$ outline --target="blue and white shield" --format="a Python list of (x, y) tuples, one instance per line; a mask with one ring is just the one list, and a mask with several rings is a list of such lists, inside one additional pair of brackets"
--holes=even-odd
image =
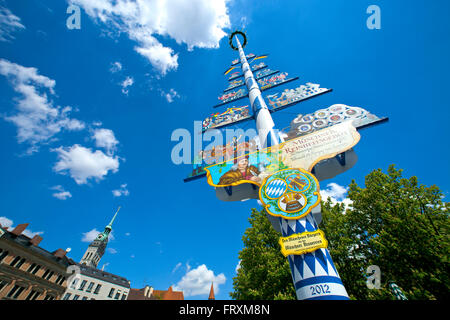
[(265, 193), (268, 198), (272, 199), (276, 199), (280, 197), (286, 192), (287, 186), (286, 182), (284, 180), (280, 179), (275, 179), (268, 184), (265, 189)]

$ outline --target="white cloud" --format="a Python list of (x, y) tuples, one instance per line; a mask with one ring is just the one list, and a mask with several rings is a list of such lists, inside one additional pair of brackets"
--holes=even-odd
[[(4, 216), (1, 216), (0, 219), (0, 224), (4, 229), (8, 229), (8, 231), (12, 231), (15, 227), (13, 225), (13, 220), (10, 219)], [(32, 238), (36, 235), (41, 235), (45, 232), (42, 231), (34, 232), (30, 229), (28, 228), (23, 231), (23, 235), (28, 236), (26, 237)]]
[(85, 233), (83, 233), (82, 242), (91, 242), (95, 240), (100, 232), (96, 229), (93, 229)]
[(320, 191), (321, 197), (323, 201), (327, 201), (328, 198), (330, 198), (333, 205), (337, 204), (338, 203), (342, 203), (345, 205), (345, 209), (351, 208), (350, 207), (353, 202), (350, 199), (346, 197), (348, 189), (348, 187), (341, 186), (335, 183), (331, 183), (327, 184), (327, 189), (321, 190)]
[(65, 200), (72, 197), (72, 195), (69, 191), (65, 191), (63, 187), (60, 185), (58, 185), (51, 188), (49, 189), (54, 190), (58, 192), (56, 192), (51, 195), (56, 198), (61, 200)]
[(179, 98), (180, 97), (178, 93), (173, 89), (171, 88), (168, 93), (161, 91), (161, 95), (165, 97), (168, 103), (172, 103), (173, 102), (175, 98)]
[(196, 47), (201, 48), (218, 48), (220, 40), (227, 35), (223, 28), (230, 28), (230, 22), (227, 7), (228, 0), (172, 0), (168, 1), (152, 0), (139, 0), (135, 1), (121, 0), (71, 0), (71, 3), (81, 6), (88, 15), (117, 33), (126, 33), (130, 39), (136, 42), (135, 51), (145, 57), (163, 75), (172, 70), (176, 70), (178, 66), (178, 56), (172, 48), (166, 47), (154, 36), (168, 36), (173, 39), (179, 44), (187, 44), (188, 50), (192, 50)]
[(59, 199), (62, 200), (66, 200), (67, 198), (71, 198), (72, 196), (72, 194), (70, 192), (66, 191), (61, 191), (63, 192), (54, 193), (53, 195), (54, 197)]
[(116, 146), (119, 142), (115, 137), (113, 130), (101, 128), (99, 129), (95, 129), (93, 132), (92, 138), (96, 141), (95, 142), (96, 147), (103, 148), (105, 149), (108, 155), (113, 155), (116, 149)]
[(1, 217), (0, 218), (0, 225), (4, 228), (6, 229), (12, 227), (13, 223), (13, 221), (3, 216)]
[(175, 273), (182, 265), (182, 264), (180, 261), (179, 264), (178, 262), (172, 271), (172, 273)]
[(128, 94), (129, 90), (127, 88), (133, 85), (134, 83), (134, 81), (132, 77), (126, 77), (126, 79), (121, 83), (122, 89), (122, 93), (127, 94)]
[(118, 252), (116, 249), (109, 247), (108, 246), (107, 251), (111, 254), (117, 254)]
[(48, 97), (54, 94), (55, 81), (45, 76), (39, 75), (38, 69), (30, 67), (24, 67), (4, 59), (0, 59), (0, 74), (8, 78), (15, 91), (20, 94), (20, 98), (15, 99), (16, 103), (16, 109), (14, 114), (10, 116), (5, 116), (4, 119), (15, 124), (17, 128), (17, 138), (19, 143), (25, 142), (31, 145), (28, 151), (29, 154), (38, 150), (41, 143), (47, 142), (58, 133), (64, 129), (71, 131), (84, 129), (84, 123), (76, 119), (70, 119), (69, 114), (73, 109), (68, 106), (64, 107), (54, 106), (53, 102)]
[(12, 13), (9, 9), (4, 7), (0, 7), (0, 41), (9, 41), (14, 39), (13, 33), (19, 29), (25, 29), (25, 26), (20, 23), (21, 19)]
[[(84, 242), (90, 242), (94, 241), (101, 232), (95, 228), (91, 230), (81, 234), (83, 235), (81, 241)], [(112, 230), (108, 237), (110, 241), (115, 239), (113, 232)]]
[(58, 153), (59, 160), (53, 167), (54, 171), (61, 174), (65, 174), (68, 172), (77, 184), (85, 184), (90, 179), (94, 179), (97, 181), (101, 180), (111, 171), (114, 173), (118, 171), (119, 165), (119, 161), (117, 156), (115, 157), (105, 155), (102, 151), (98, 150), (94, 152), (89, 148), (86, 148), (77, 144), (76, 144), (71, 147), (67, 148), (60, 147), (52, 150)]
[(101, 269), (102, 271), (106, 270), (106, 267), (110, 265), (110, 264), (111, 263), (107, 262), (103, 264)]
[(130, 233), (128, 231), (126, 234), (125, 232), (125, 236), (130, 236)]
[(113, 64), (112, 62), (110, 69), (109, 69), (111, 73), (115, 73), (121, 71), (122, 69), (122, 64), (119, 62), (114, 62)]
[(235, 269), (236, 274), (241, 267), (241, 261), (240, 259)]
[(173, 289), (177, 291), (182, 290), (185, 297), (199, 295), (204, 294), (208, 294), (212, 283), (214, 284), (214, 290), (216, 294), (219, 293), (219, 285), (226, 283), (226, 276), (222, 273), (216, 276), (213, 271), (208, 269), (206, 265), (202, 264), (196, 268), (188, 271), (182, 278), (173, 288)]
[(113, 190), (112, 192), (115, 197), (119, 197), (123, 195), (124, 196), (128, 196), (129, 194), (129, 192), (127, 188), (127, 184), (122, 184), (119, 189)]

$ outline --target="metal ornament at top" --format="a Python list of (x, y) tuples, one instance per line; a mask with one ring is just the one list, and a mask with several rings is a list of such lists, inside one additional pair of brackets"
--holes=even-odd
[(241, 35), (243, 38), (242, 48), (244, 48), (246, 46), (247, 42), (247, 38), (244, 32), (237, 30), (236, 29), (229, 37), (229, 41), (230, 47), (234, 50), (238, 51), (239, 49), (239, 48), (234, 46), (233, 41), (234, 36), (239, 35)]

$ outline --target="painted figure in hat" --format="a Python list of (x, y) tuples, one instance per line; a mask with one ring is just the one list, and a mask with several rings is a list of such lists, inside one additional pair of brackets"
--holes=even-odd
[(252, 181), (258, 183), (262, 182), (259, 176), (260, 172), (257, 167), (253, 165), (249, 165), (249, 159), (248, 155), (239, 159), (239, 160), (235, 158), (234, 163), (230, 170), (223, 175), (222, 176), (219, 181), (219, 185), (231, 185), (239, 181), (244, 180)]

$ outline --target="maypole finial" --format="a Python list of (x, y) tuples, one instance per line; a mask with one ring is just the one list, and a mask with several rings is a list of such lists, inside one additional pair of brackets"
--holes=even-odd
[(243, 38), (242, 44), (242, 48), (244, 48), (247, 43), (247, 38), (245, 33), (239, 30), (235, 30), (229, 37), (229, 43), (232, 49), (237, 51), (239, 50), (238, 48), (234, 46), (233, 42), (233, 38), (238, 35), (241, 35)]

